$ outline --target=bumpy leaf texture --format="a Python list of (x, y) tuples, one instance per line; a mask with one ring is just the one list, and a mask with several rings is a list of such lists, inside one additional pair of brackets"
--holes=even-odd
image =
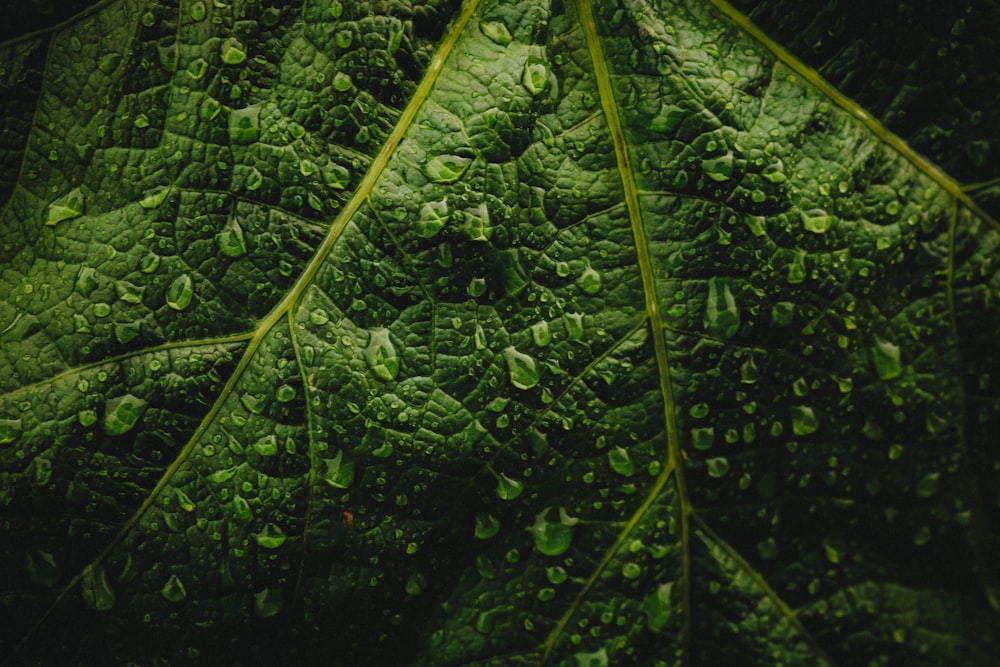
[(721, 0), (428, 1), (168, 2), (105, 1), (62, 27), (0, 44), (3, 99), (0, 266), (0, 648), (11, 664), (607, 665), (997, 665), (998, 429), (1000, 425), (1000, 227), (953, 181)]

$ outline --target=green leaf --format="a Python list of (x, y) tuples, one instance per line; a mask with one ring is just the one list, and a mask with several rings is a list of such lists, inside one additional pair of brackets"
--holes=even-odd
[[(1000, 225), (985, 212), (993, 172), (961, 185), (722, 0), (344, 2), (313, 0), (291, 4), (187, 1), (176, 3), (101, 2), (79, 16), (0, 44), (0, 198), (0, 621), (0, 650), (11, 664), (97, 664), (569, 665), (989, 665), (998, 663), (1000, 431)], [(828, 9), (797, 26), (814, 44), (861, 29)], [(971, 123), (962, 133), (965, 154), (989, 154), (989, 135)], [(896, 94), (886, 122), (917, 110)], [(745, 2), (765, 19), (778, 3)]]

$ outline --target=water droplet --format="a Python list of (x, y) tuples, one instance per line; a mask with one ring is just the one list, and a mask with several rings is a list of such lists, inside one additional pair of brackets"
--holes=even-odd
[(277, 454), (279, 450), (276, 436), (273, 434), (268, 434), (257, 441), (253, 444), (253, 448), (262, 456), (272, 456)]
[(897, 377), (902, 374), (901, 353), (900, 347), (892, 343), (875, 336), (875, 344), (871, 349), (877, 373), (882, 380), (889, 380)]
[(389, 329), (382, 328), (371, 331), (369, 344), (364, 353), (365, 358), (372, 372), (379, 378), (386, 381), (391, 381), (395, 379), (399, 370), (399, 360), (398, 355), (390, 339)]
[(778, 302), (774, 304), (771, 311), (772, 321), (775, 326), (786, 326), (792, 322), (795, 304), (791, 302), (785, 302)]
[(192, 19), (197, 22), (202, 21), (206, 16), (206, 7), (204, 2), (199, 1), (192, 4), (189, 11)]
[(353, 82), (351, 77), (347, 74), (343, 72), (336, 72), (331, 83), (334, 89), (341, 92), (347, 91), (353, 87)]
[(432, 157), (425, 166), (425, 171), (427, 176), (432, 182), (443, 183), (452, 183), (458, 180), (465, 173), (472, 161), (471, 158), (448, 154)]
[(575, 313), (565, 312), (562, 316), (562, 321), (567, 333), (567, 338), (572, 341), (583, 341), (584, 336), (583, 313)]
[(334, 36), (335, 43), (342, 49), (346, 49), (350, 47), (353, 42), (353, 32), (350, 30), (341, 30), (336, 32)]
[(85, 198), (80, 188), (74, 188), (73, 190), (49, 204), (47, 211), (46, 225), (53, 226), (63, 221), (75, 218), (81, 216), (85, 209)]
[(700, 402), (693, 405), (689, 410), (689, 415), (694, 418), (699, 419), (703, 418), (709, 414), (710, 408), (708, 404), (704, 402)]
[(557, 556), (567, 551), (571, 544), (573, 536), (574, 528), (579, 522), (578, 518), (570, 517), (563, 506), (558, 509), (558, 517), (550, 520), (549, 516), (554, 509), (550, 507), (537, 514), (535, 522), (528, 530), (532, 535), (536, 548), (542, 553), (549, 556)]
[(793, 431), (796, 435), (807, 435), (815, 432), (818, 428), (818, 421), (811, 407), (803, 406), (793, 406), (791, 409), (792, 427)]
[(480, 30), (490, 40), (502, 46), (510, 44), (513, 38), (506, 25), (501, 21), (480, 22)]
[(60, 569), (51, 553), (39, 549), (35, 549), (26, 553), (25, 564), (30, 580), (37, 585), (49, 588), (55, 585), (61, 577)]
[(573, 656), (576, 661), (576, 667), (609, 667), (609, 660), (606, 648), (603, 647), (592, 653), (577, 653)]
[(194, 296), (192, 279), (187, 274), (183, 274), (172, 282), (166, 293), (166, 304), (171, 308), (178, 311), (186, 309), (190, 304)]
[(475, 629), (482, 634), (489, 634), (493, 629), (496, 621), (496, 617), (502, 615), (509, 613), (515, 608), (511, 605), (504, 605), (491, 610), (480, 612), (477, 617), (475, 623)]
[(259, 124), (260, 108), (257, 104), (240, 109), (236, 109), (231, 112), (229, 123), (229, 137), (232, 144), (250, 144), (256, 142), (259, 136)]
[(592, 295), (598, 293), (602, 287), (602, 280), (600, 275), (596, 270), (591, 267), (590, 262), (584, 259), (585, 265), (584, 270), (576, 282), (584, 293)]
[(831, 217), (823, 209), (812, 209), (811, 211), (801, 212), (803, 224), (806, 230), (818, 234), (825, 233), (830, 227), (833, 221), (832, 215)]
[(341, 165), (335, 163), (331, 163), (323, 168), (323, 175), (324, 181), (328, 187), (337, 190), (344, 190), (350, 183), (350, 171)]
[(186, 598), (187, 593), (182, 581), (176, 574), (172, 574), (161, 589), (161, 595), (167, 600), (171, 602), (179, 602)]
[(649, 129), (655, 132), (667, 133), (671, 133), (687, 116), (681, 108), (672, 104), (661, 103), (660, 108), (655, 116), (650, 120)]
[(116, 52), (110, 52), (101, 56), (98, 62), (98, 69), (105, 74), (112, 74), (122, 60), (122, 55)]
[(268, 523), (260, 533), (254, 534), (255, 542), (261, 547), (265, 549), (276, 549), (283, 545), (287, 539), (281, 528), (272, 523)]
[(284, 595), (280, 589), (272, 588), (268, 587), (254, 594), (254, 611), (256, 616), (260, 618), (269, 618), (275, 616), (282, 610), (284, 602)]
[(790, 284), (797, 284), (801, 283), (805, 280), (806, 274), (805, 260), (806, 254), (803, 250), (795, 254), (795, 257), (788, 267), (787, 279)]
[(526, 61), (522, 78), (522, 83), (533, 96), (536, 96), (544, 91), (548, 81), (550, 73), (548, 65), (544, 60), (533, 56), (529, 56)]
[(723, 155), (702, 160), (702, 169), (704, 174), (713, 181), (722, 182), (729, 180), (732, 176), (733, 170), (734, 157), (732, 152), (728, 152)]
[(709, 290), (706, 302), (706, 318), (704, 324), (706, 331), (710, 334), (722, 338), (730, 338), (738, 331), (740, 323), (740, 315), (733, 295), (729, 286), (728, 282), (712, 277), (709, 281)]
[(185, 512), (191, 512), (196, 508), (196, 504), (191, 499), (183, 490), (175, 488), (174, 491), (179, 505)]
[(464, 220), (463, 230), (466, 236), (472, 241), (483, 242), (487, 241), (492, 237), (493, 231), (489, 211), (484, 201), (478, 208), (464, 211)]
[(354, 475), (354, 461), (344, 456), (344, 450), (338, 450), (337, 455), (332, 459), (325, 459), (326, 471), (323, 478), (326, 483), (335, 488), (347, 489), (353, 481)]
[(655, 633), (659, 633), (665, 628), (673, 613), (675, 605), (671, 599), (673, 582), (668, 582), (659, 585), (656, 590), (645, 597), (641, 605), (642, 610), (646, 617), (647, 626)]
[(608, 451), (608, 458), (609, 464), (613, 471), (625, 477), (631, 477), (634, 473), (634, 465), (628, 451), (622, 447), (617, 446)]
[(140, 286), (124, 280), (117, 280), (115, 284), (116, 293), (121, 300), (127, 303), (134, 304), (138, 304), (142, 302), (143, 295), (145, 290), (145, 286)]
[(539, 601), (546, 602), (552, 600), (556, 596), (556, 592), (554, 588), (548, 587), (540, 589), (536, 595)]
[(716, 478), (722, 478), (729, 470), (729, 465), (728, 461), (724, 456), (706, 459), (706, 466), (709, 476)]
[(283, 384), (276, 390), (276, 400), (279, 402), (286, 403), (292, 401), (296, 396), (296, 389), (292, 386), (287, 384)]
[(500, 521), (491, 514), (485, 513), (477, 513), (475, 520), (475, 537), (479, 539), (488, 539), (496, 535), (500, 528)]
[(422, 238), (431, 238), (437, 235), (446, 224), (450, 218), (450, 214), (446, 199), (438, 201), (428, 202), (421, 207), (415, 227), (416, 234)]
[(125, 395), (110, 399), (106, 402), (103, 428), (105, 433), (112, 436), (122, 435), (132, 429), (145, 411), (147, 406), (147, 401), (130, 394)]
[(500, 499), (505, 500), (513, 500), (520, 496), (524, 490), (524, 484), (520, 481), (507, 476), (506, 474), (500, 473), (497, 479), (497, 494)]
[(916, 488), (916, 495), (921, 498), (928, 498), (934, 495), (937, 491), (940, 480), (940, 473), (932, 472), (924, 475), (919, 481)]
[(197, 58), (189, 63), (186, 69), (189, 76), (195, 80), (199, 80), (204, 77), (208, 70), (208, 64), (206, 60), (202, 58)]
[(99, 566), (85, 568), (80, 584), (84, 603), (90, 609), (98, 611), (108, 611), (114, 607), (116, 600), (115, 594), (108, 581), (104, 568)]
[(530, 356), (518, 351), (512, 346), (508, 346), (503, 352), (512, 385), (517, 388), (524, 390), (529, 389), (537, 385), (540, 379), (540, 373), (536, 360)]
[(530, 326), (531, 329), (532, 337), (535, 344), (541, 347), (549, 345), (552, 339), (547, 322), (543, 320)]
[(691, 440), (693, 448), (700, 450), (706, 450), (710, 448), (714, 441), (714, 427), (705, 427), (701, 428), (696, 428), (691, 430)]
[(158, 207), (167, 197), (170, 193), (171, 189), (169, 186), (159, 186), (150, 190), (139, 202), (141, 207), (145, 209), (152, 209)]
[(247, 56), (246, 47), (236, 38), (230, 37), (223, 41), (221, 45), (221, 58), (223, 63), (227, 65), (237, 65), (243, 62)]
[(215, 240), (218, 248), (223, 255), (234, 258), (242, 256), (246, 254), (247, 250), (242, 228), (235, 218), (230, 218), (220, 232), (215, 235)]
[(23, 428), (21, 419), (0, 418), (0, 445), (7, 444), (15, 441), (21, 435)]
[(622, 568), (622, 573), (625, 578), (630, 579), (637, 579), (642, 573), (642, 569), (639, 564), (632, 562), (626, 562)]

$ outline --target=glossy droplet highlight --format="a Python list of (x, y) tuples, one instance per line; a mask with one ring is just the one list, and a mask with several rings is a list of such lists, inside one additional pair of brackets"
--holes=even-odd
[(808, 211), (801, 213), (804, 228), (808, 231), (818, 234), (824, 233), (829, 229), (832, 224), (833, 218), (824, 211), (820, 209), (815, 209)]
[(544, 91), (548, 81), (550, 73), (549, 67), (545, 61), (539, 58), (533, 56), (529, 56), (526, 61), (522, 78), (522, 82), (526, 89), (534, 96), (536, 96)]
[(884, 380), (889, 380), (897, 377), (902, 374), (901, 352), (900, 347), (888, 341), (875, 337), (875, 343), (871, 348), (873, 358), (878, 376)]
[(719, 338), (730, 338), (738, 331), (740, 323), (740, 314), (728, 282), (713, 277), (709, 281), (709, 290), (706, 302), (706, 317), (704, 323), (705, 328), (708, 333)]
[(572, 542), (574, 528), (579, 522), (578, 518), (570, 517), (564, 507), (559, 507), (556, 518), (551, 516), (554, 508), (550, 507), (537, 514), (535, 522), (528, 530), (532, 535), (536, 549), (547, 556), (557, 556), (568, 550)]
[(513, 346), (509, 346), (503, 352), (511, 383), (516, 388), (524, 390), (529, 389), (537, 385), (540, 379), (540, 373), (536, 360), (529, 355), (519, 352)]
[(147, 407), (146, 401), (131, 394), (127, 394), (108, 400), (105, 405), (105, 413), (103, 427), (106, 434), (113, 436), (121, 435), (133, 429)]
[(485, 513), (478, 513), (475, 519), (475, 529), (474, 533), (476, 538), (481, 539), (488, 539), (494, 536), (499, 532), (500, 526), (499, 520), (491, 514)]
[(507, 476), (506, 474), (500, 473), (497, 479), (497, 494), (500, 499), (505, 500), (514, 500), (522, 494), (524, 489), (524, 484), (520, 481)]
[(283, 545), (287, 538), (281, 529), (273, 523), (270, 523), (259, 533), (253, 535), (258, 546), (265, 549), (276, 549)]
[(7, 444), (15, 441), (21, 435), (23, 428), (21, 419), (0, 418), (0, 445)]
[(243, 62), (247, 56), (246, 47), (240, 41), (235, 38), (228, 38), (222, 42), (221, 49), (221, 58), (223, 63), (227, 65), (237, 65)]
[(259, 136), (259, 126), (260, 106), (254, 105), (240, 109), (236, 109), (231, 112), (229, 123), (229, 138), (231, 143), (244, 145), (256, 142)]
[(194, 293), (192, 279), (187, 274), (183, 274), (174, 280), (168, 288), (166, 296), (166, 304), (171, 308), (178, 311), (186, 309), (192, 301)]
[(513, 38), (507, 26), (501, 21), (487, 21), (480, 23), (480, 29), (483, 34), (492, 41), (502, 46), (510, 44)]
[(602, 279), (599, 273), (591, 267), (590, 262), (584, 259), (585, 265), (584, 270), (577, 280), (577, 283), (583, 292), (589, 295), (597, 294), (602, 289)]
[(446, 199), (439, 200), (441, 201), (427, 202), (421, 208), (415, 226), (415, 230), (418, 236), (422, 238), (431, 238), (437, 235), (444, 227), (450, 218), (450, 214)]
[(654, 632), (660, 632), (665, 628), (673, 613), (675, 606), (671, 599), (673, 582), (658, 585), (656, 590), (645, 597), (641, 605), (642, 610), (646, 617), (646, 625)]
[(449, 154), (432, 157), (425, 166), (425, 172), (427, 176), (432, 182), (443, 183), (452, 183), (458, 180), (465, 172), (473, 160), (470, 158)]
[(186, 598), (187, 594), (185, 587), (181, 579), (176, 574), (172, 574), (161, 589), (161, 595), (167, 600), (171, 602), (179, 602)]
[(627, 477), (631, 477), (634, 473), (634, 465), (627, 449), (617, 446), (608, 451), (608, 459), (611, 469), (618, 474)]
[(818, 421), (813, 409), (807, 406), (792, 406), (791, 411), (792, 424), (793, 432), (797, 435), (808, 435), (814, 433), (818, 428)]
[(323, 476), (323, 480), (332, 487), (336, 488), (345, 489), (349, 487), (353, 481), (354, 475), (354, 460), (344, 456), (343, 450), (339, 450), (336, 456), (332, 459), (325, 460), (326, 470)]
[(226, 256), (234, 258), (242, 256), (246, 254), (247, 250), (246, 244), (242, 228), (235, 218), (230, 218), (220, 232), (215, 237), (216, 244), (222, 254)]
[(83, 214), (85, 207), (85, 198), (80, 188), (75, 188), (67, 194), (55, 200), (49, 205), (47, 210), (46, 225), (53, 226), (63, 221), (78, 217)]
[(390, 381), (395, 379), (399, 371), (399, 360), (398, 355), (390, 339), (389, 330), (384, 328), (371, 331), (369, 344), (364, 351), (364, 355), (369, 367), (375, 376), (383, 380)]
[(162, 204), (170, 193), (172, 188), (165, 186), (161, 186), (151, 189), (140, 201), (140, 206), (145, 209), (152, 209), (156, 208)]

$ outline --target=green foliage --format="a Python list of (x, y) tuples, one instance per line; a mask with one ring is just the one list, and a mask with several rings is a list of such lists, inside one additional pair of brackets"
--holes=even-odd
[(121, 0), (102, 4), (58, 29), (1, 44), (0, 263), (0, 648), (12, 664), (655, 665), (980, 665), (996, 664), (998, 493), (1000, 229), (954, 182), (720, 1), (429, 2), (309, 0), (276, 8), (248, 0), (172, 4)]

